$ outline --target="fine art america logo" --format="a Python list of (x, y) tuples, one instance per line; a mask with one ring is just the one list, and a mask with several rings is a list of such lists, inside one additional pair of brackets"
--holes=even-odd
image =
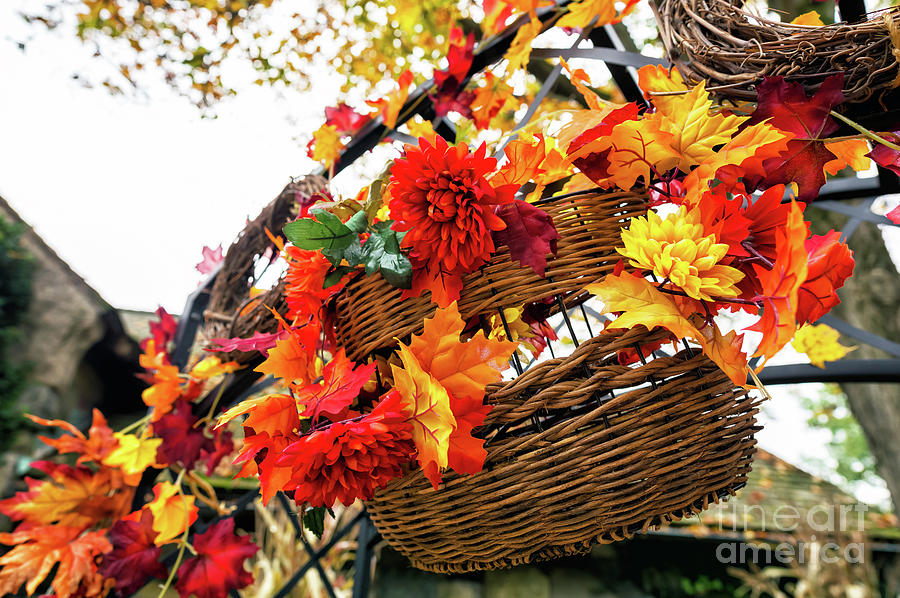
[(718, 514), (718, 529), (724, 533), (730, 532), (743, 533), (745, 529), (743, 522), (754, 522), (753, 531), (759, 542), (733, 541), (723, 541), (716, 548), (716, 557), (720, 562), (728, 564), (787, 565), (793, 563), (803, 565), (817, 560), (828, 565), (842, 561), (852, 564), (860, 564), (865, 562), (864, 525), (864, 515), (869, 507), (863, 504), (838, 504), (818, 505), (802, 510), (790, 505), (782, 505), (773, 509), (767, 509), (760, 505), (739, 505), (733, 502), (730, 509), (722, 508)]

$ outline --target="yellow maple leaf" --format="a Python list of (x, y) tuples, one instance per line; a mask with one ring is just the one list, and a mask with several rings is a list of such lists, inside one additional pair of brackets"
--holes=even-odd
[(418, 139), (423, 137), (428, 140), (429, 144), (435, 146), (437, 134), (434, 129), (432, 121), (422, 119), (418, 114), (417, 116), (406, 123), (410, 135), (418, 140)]
[(809, 358), (812, 365), (824, 369), (824, 362), (837, 360), (842, 358), (857, 347), (841, 345), (839, 341), (840, 333), (836, 330), (824, 324), (818, 325), (807, 324), (803, 326), (796, 332), (792, 341), (792, 346), (799, 352), (806, 354)]
[(794, 25), (815, 26), (825, 26), (818, 12), (814, 10), (811, 10), (793, 19), (790, 23)]
[(686, 94), (669, 98), (654, 116), (661, 118), (660, 127), (672, 134), (671, 146), (679, 155), (678, 167), (685, 173), (690, 172), (691, 167), (714, 158), (716, 154), (715, 147), (729, 142), (740, 126), (748, 117), (711, 113), (712, 102), (705, 88), (705, 82), (701, 82)]
[(506, 69), (506, 79), (527, 64), (529, 60), (531, 52), (533, 40), (541, 33), (542, 26), (539, 20), (533, 19), (519, 28), (511, 44), (504, 57), (508, 62)]
[(344, 147), (337, 129), (334, 125), (324, 124), (313, 133), (313, 144), (312, 159), (323, 164), (326, 169), (330, 169), (340, 156), (341, 151)]
[(658, 110), (669, 113), (671, 104), (681, 96), (683, 92), (687, 92), (688, 88), (679, 72), (674, 68), (667, 68), (660, 65), (647, 65), (638, 69), (639, 85), (645, 96)]
[(850, 139), (838, 141), (825, 142), (826, 149), (833, 153), (836, 157), (823, 165), (823, 169), (825, 173), (832, 176), (836, 175), (839, 171), (849, 166), (855, 171), (859, 172), (870, 168), (871, 164), (871, 160), (866, 154), (870, 151), (867, 141), (863, 139)]
[(506, 83), (503, 78), (496, 76), (488, 70), (485, 74), (484, 84), (474, 91), (474, 98), (471, 104), (472, 116), (475, 125), (480, 129), (489, 128), (493, 120), (513, 97), (513, 88)]
[(652, 171), (665, 172), (675, 166), (680, 161), (680, 155), (672, 146), (674, 136), (660, 127), (659, 119), (644, 118), (640, 120), (628, 120), (615, 126), (607, 139), (611, 150), (607, 156), (610, 176), (602, 182), (611, 182), (623, 189), (632, 189), (637, 179), (642, 178), (645, 184), (650, 184)]
[(182, 535), (186, 529), (197, 520), (198, 509), (194, 503), (195, 497), (179, 493), (178, 487), (168, 482), (162, 482), (155, 485), (153, 489), (155, 499), (146, 506), (153, 515), (153, 529), (158, 533), (154, 544), (162, 545), (170, 542)]
[(107, 466), (119, 468), (125, 475), (126, 483), (134, 485), (140, 480), (140, 476), (147, 467), (156, 465), (156, 456), (158, 447), (163, 443), (161, 438), (144, 437), (140, 438), (133, 434), (114, 433), (114, 436), (119, 444), (112, 452), (103, 459), (102, 463)]
[[(450, 436), (457, 427), (456, 420), (450, 406), (450, 400), (447, 390), (430, 374), (426, 372), (407, 346), (401, 343), (398, 351), (402, 364), (402, 368), (392, 364), (395, 389), (401, 396), (403, 408), (412, 426), (414, 442), (416, 446), (418, 462), (426, 472), (430, 469), (438, 472), (448, 466), (448, 453), (450, 446)], [(437, 480), (431, 479), (432, 484), (436, 489), (439, 482), (439, 472)]]
[(597, 20), (593, 27), (600, 27), (604, 25), (617, 22), (633, 10), (636, 2), (630, 0), (624, 8), (621, 13), (617, 14), (614, 0), (582, 0), (568, 4), (568, 12), (558, 21), (557, 26), (562, 27), (582, 28), (587, 27), (596, 16)]
[(234, 372), (241, 367), (237, 362), (232, 361), (223, 363), (220, 358), (213, 356), (208, 356), (195, 365), (190, 372), (191, 377), (197, 379), (208, 379), (223, 374)]

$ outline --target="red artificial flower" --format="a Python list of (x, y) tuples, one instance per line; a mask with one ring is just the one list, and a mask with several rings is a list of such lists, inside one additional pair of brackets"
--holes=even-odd
[(293, 490), (295, 501), (299, 504), (306, 502), (314, 506), (332, 507), (336, 500), (347, 506), (358, 498), (370, 499), (376, 489), (402, 474), (401, 466), (410, 460), (415, 451), (411, 430), (401, 406), (401, 396), (390, 391), (370, 413), (356, 421), (350, 420), (332, 424), (326, 428), (314, 431), (287, 447), (277, 462), (278, 466), (290, 466), (293, 470), (291, 480), (286, 489)]
[(424, 289), (431, 290), (433, 300), (443, 308), (458, 298), (462, 287), (462, 276), (475, 270), (489, 260), (495, 248), (491, 233), (506, 228), (503, 220), (494, 213), (494, 206), (512, 202), (518, 185), (504, 185), (494, 188), (486, 178), (496, 167), (496, 160), (486, 155), (486, 144), (471, 154), (465, 144), (450, 146), (438, 136), (433, 143), (421, 137), (419, 147), (407, 146), (406, 158), (397, 160), (391, 171), (390, 201), (389, 205), (394, 231), (406, 232), (401, 245), (410, 249), (409, 257), (414, 269), (412, 288), (403, 296), (419, 296)]

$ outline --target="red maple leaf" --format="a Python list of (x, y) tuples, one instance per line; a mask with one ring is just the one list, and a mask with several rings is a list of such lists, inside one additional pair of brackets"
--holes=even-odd
[(229, 591), (245, 587), (253, 582), (253, 574), (244, 568), (244, 562), (256, 554), (259, 549), (248, 536), (239, 536), (234, 533), (234, 518), (228, 518), (211, 525), (207, 531), (194, 537), (192, 543), (197, 555), (186, 560), (178, 570), (178, 579), (175, 585), (181, 598), (186, 598), (192, 594), (200, 598), (225, 598)]
[(351, 404), (358, 396), (362, 388), (371, 379), (376, 367), (375, 363), (354, 368), (354, 364), (345, 356), (345, 351), (342, 347), (323, 369), (323, 379), (321, 383), (308, 385), (297, 392), (297, 402), (305, 407), (302, 416), (311, 417), (314, 426), (317, 422), (319, 415), (323, 414), (333, 421), (339, 421), (345, 417)]
[[(900, 151), (895, 150), (880, 143), (874, 143), (874, 149), (866, 155), (882, 167), (890, 170), (900, 176)], [(881, 136), (895, 144), (900, 143), (900, 131), (895, 131), (891, 133), (882, 133)], [(900, 219), (900, 214), (898, 214), (898, 220), (893, 220), (896, 224)]]
[(201, 452), (200, 459), (206, 462), (206, 475), (210, 476), (224, 457), (232, 453), (235, 448), (231, 431), (216, 428), (213, 433), (213, 437), (212, 446), (204, 446)]
[(169, 342), (173, 340), (177, 327), (177, 322), (161, 305), (155, 312), (159, 321), (150, 321), (149, 326), (151, 337), (142, 340), (140, 345), (142, 350), (146, 349), (147, 340), (155, 340), (155, 346), (158, 351), (165, 352)]
[(171, 464), (179, 462), (187, 469), (192, 469), (205, 450), (208, 454), (216, 451), (215, 443), (204, 434), (204, 427), (195, 428), (198, 418), (192, 412), (191, 405), (181, 400), (174, 409), (153, 423), (153, 434), (163, 440), (157, 451), (157, 461), (161, 464)]
[(511, 258), (517, 261), (524, 266), (529, 266), (540, 276), (544, 277), (547, 264), (546, 254), (556, 254), (558, 233), (549, 214), (529, 203), (521, 200), (516, 200), (510, 203), (496, 206), (495, 212), (506, 224), (506, 229), (491, 232), (496, 245), (505, 245), (509, 247)]
[(808, 271), (806, 280), (798, 291), (797, 322), (814, 322), (824, 315), (840, 302), (836, 291), (852, 273), (854, 266), (853, 253), (845, 243), (840, 242), (840, 232), (832, 230), (825, 235), (815, 235), (806, 241), (805, 247), (808, 254)]
[(475, 98), (474, 93), (460, 90), (473, 61), (474, 34), (470, 33), (464, 39), (462, 29), (458, 27), (453, 27), (450, 34), (450, 45), (448, 51), (448, 68), (434, 73), (435, 92), (433, 99), (436, 117), (442, 117), (451, 111), (459, 112), (464, 118), (472, 118), (471, 105)]
[(370, 120), (368, 116), (360, 114), (355, 111), (345, 103), (341, 103), (334, 107), (325, 107), (326, 125), (334, 126), (340, 135), (352, 135), (361, 128), (364, 124)]
[(812, 98), (808, 98), (801, 84), (786, 81), (781, 77), (766, 77), (758, 87), (758, 106), (747, 124), (751, 125), (765, 121), (777, 128), (794, 134), (795, 138), (788, 142), (787, 150), (778, 157), (766, 159), (763, 164), (765, 176), (746, 177), (748, 185), (753, 188), (762, 188), (781, 183), (788, 184), (795, 181), (799, 190), (798, 200), (806, 202), (814, 200), (825, 181), (823, 166), (836, 156), (824, 146), (824, 138), (839, 128), (830, 116), (830, 111), (845, 100), (842, 90), (843, 73), (826, 78)]
[[(487, 454), (483, 446), (484, 440), (473, 436), (472, 432), (474, 428), (482, 425), (486, 416), (494, 406), (484, 405), (481, 399), (477, 397), (466, 397), (460, 398), (450, 397), (451, 409), (456, 419), (456, 427), (449, 437), (448, 467), (461, 474), (474, 474), (482, 471)], [(427, 479), (441, 479), (436, 462), (431, 462), (424, 469)]]
[(896, 224), (900, 224), (900, 205), (899, 205), (887, 213), (886, 217), (894, 223)]
[(115, 593), (120, 596), (129, 596), (141, 588), (151, 578), (165, 578), (168, 573), (165, 567), (159, 560), (163, 548), (154, 544), (157, 533), (152, 527), (153, 515), (149, 510), (141, 510), (139, 521), (125, 519), (116, 521), (109, 530), (108, 537), (113, 546), (112, 551), (105, 554), (99, 566), (98, 572), (103, 576), (115, 580)]
[(273, 333), (267, 333), (255, 332), (250, 338), (213, 338), (209, 340), (209, 344), (214, 346), (208, 346), (205, 350), (213, 352), (225, 352), (240, 351), (244, 352), (255, 351), (259, 351), (266, 355), (269, 349), (275, 346), (278, 340), (283, 339), (289, 334), (287, 330), (280, 330)]

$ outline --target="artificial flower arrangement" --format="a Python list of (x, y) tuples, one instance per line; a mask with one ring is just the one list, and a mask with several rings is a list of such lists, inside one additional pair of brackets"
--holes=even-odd
[[(37, 424), (63, 429), (64, 435), (43, 442), (78, 459), (74, 465), (33, 464), (46, 478), (28, 481), (30, 489), (0, 503), (0, 511), (19, 523), (18, 530), (0, 537), (12, 549), (0, 558), (0, 592), (34, 592), (58, 563), (52, 587), (57, 597), (127, 595), (157, 576), (185, 596), (218, 597), (252, 582), (244, 563), (258, 548), (240, 534), (204, 475), (235, 449), (228, 426), (241, 416), (244, 435), (237, 448), (238, 477), (258, 478), (264, 503), (281, 490), (304, 508), (304, 523), (313, 529), (332, 505), (370, 499), (390, 482), (420, 468), (437, 493), (447, 469), (463, 475), (481, 472), (487, 454), (478, 431), (492, 407), (485, 400), (487, 387), (500, 381), (511, 357), (522, 346), (537, 356), (555, 337), (544, 312), (525, 304), (506, 311), (502, 322), (461, 317), (457, 302), (465, 292), (465, 280), (501, 251), (542, 277), (561, 237), (539, 200), (548, 187), (557, 195), (596, 187), (644, 193), (648, 210), (622, 226), (616, 269), (603, 279), (585, 281), (584, 289), (599, 299), (609, 330), (642, 327), (667, 331), (660, 343), (618, 353), (624, 366), (667, 343), (692, 343), (741, 387), (753, 376), (742, 333), (721, 330), (714, 318), (722, 312), (743, 312), (758, 319), (747, 330), (760, 334), (753, 357), (769, 358), (839, 301), (836, 292), (853, 270), (852, 253), (836, 232), (812, 236), (802, 214), (826, 179), (844, 168), (866, 169), (871, 159), (900, 173), (900, 150), (889, 135), (872, 134), (833, 111), (842, 101), (840, 74), (827, 80), (811, 98), (798, 85), (773, 77), (760, 85), (757, 105), (716, 105), (702, 83), (690, 88), (675, 70), (644, 66), (638, 75), (650, 107), (608, 102), (591, 89), (586, 74), (565, 65), (587, 108), (551, 112), (506, 140), (503, 163), (489, 156), (486, 143), (470, 149), (463, 127), (455, 144), (440, 137), (429, 122), (408, 124), (417, 137), (378, 179), (352, 199), (306, 203), (276, 241), (287, 264), (285, 279), (287, 313), (273, 312), (278, 331), (246, 338), (212, 340), (209, 351), (259, 351), (265, 358), (256, 370), (279, 380), (279, 392), (248, 399), (218, 415), (218, 399), (203, 394), (209, 380), (235, 371), (237, 364), (208, 356), (181, 374), (168, 357), (175, 323), (163, 310), (140, 359), (150, 385), (143, 395), (150, 414), (126, 430), (113, 432), (98, 411), (87, 435), (65, 422), (32, 418)], [(378, 275), (409, 298), (424, 296), (437, 305), (416, 333), (366, 362), (353, 362), (335, 339), (333, 301), (353, 279)], [(532, 7), (506, 56), (505, 73), (487, 72), (480, 82), (467, 83), (475, 41), (456, 30), (450, 35), (449, 68), (436, 73), (431, 98), (438, 116), (456, 112), (478, 132), (499, 123), (514, 91), (505, 81), (527, 63), (531, 42), (543, 28)], [(329, 169), (339, 160), (344, 141), (370, 120), (344, 105), (326, 111), (326, 123), (314, 135), (308, 151)], [(561, 10), (560, 27), (584, 27), (618, 20), (630, 10), (583, 0)], [(403, 74), (396, 89), (372, 104), (387, 129), (397, 126), (413, 75)], [(515, 14), (513, 3), (491, 2), (484, 31), (495, 34)], [(830, 140), (836, 118), (861, 131), (859, 136)], [(199, 501), (218, 518), (202, 532), (196, 529)], [(167, 478), (153, 485), (151, 497), (140, 496), (141, 477), (153, 480), (161, 469)], [(177, 553), (169, 568), (159, 560), (166, 545)]]

